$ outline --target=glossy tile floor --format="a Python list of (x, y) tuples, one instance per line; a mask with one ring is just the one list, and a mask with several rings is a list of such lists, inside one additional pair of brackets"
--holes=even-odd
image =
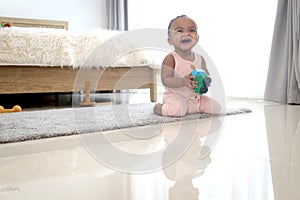
[[(300, 121), (300, 106), (292, 105), (281, 105), (263, 101), (230, 99), (227, 104), (232, 107), (244, 107), (252, 109), (252, 113), (160, 125), (147, 126), (147, 127), (97, 133), (87, 136), (71, 136), (0, 145), (0, 200), (28, 199), (33, 200), (65, 200), (165, 200), (170, 199), (190, 200), (194, 199), (207, 200), (293, 200), (300, 199)], [(154, 134), (148, 138), (139, 138), (138, 133), (147, 131)], [(105, 135), (106, 141), (101, 136)]]

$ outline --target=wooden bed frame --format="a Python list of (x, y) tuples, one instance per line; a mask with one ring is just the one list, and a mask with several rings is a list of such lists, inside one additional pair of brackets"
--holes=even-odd
[[(0, 94), (40, 93), (55, 93), (76, 92), (85, 91), (86, 95), (85, 102), (81, 102), (81, 105), (87, 106), (94, 105), (96, 102), (90, 102), (90, 91), (99, 91), (110, 90), (112, 91), (124, 89), (140, 89), (145, 88), (150, 89), (150, 98), (151, 102), (156, 102), (157, 98), (156, 77), (156, 70), (148, 66), (143, 65), (139, 66), (133, 66), (123, 67), (113, 66), (108, 68), (96, 69), (92, 69), (84, 71), (73, 69), (72, 66), (56, 67), (33, 66), (13, 65), (0, 65)], [(63, 21), (45, 20), (7, 17), (0, 17), (0, 23), (9, 23), (13, 26), (24, 27), (42, 27), (68, 29), (68, 21)], [(91, 80), (97, 80), (97, 77), (91, 78), (91, 77), (96, 75), (102, 78), (97, 82)], [(78, 78), (78, 72), (79, 74), (80, 78)]]

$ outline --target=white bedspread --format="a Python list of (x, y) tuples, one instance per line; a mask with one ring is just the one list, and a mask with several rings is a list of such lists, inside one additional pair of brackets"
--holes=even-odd
[[(24, 65), (59, 66), (71, 66), (75, 68), (80, 67), (88, 68), (93, 67), (126, 66), (130, 66), (150, 64), (151, 62), (148, 56), (144, 54), (142, 50), (131, 51), (136, 45), (123, 40), (121, 41), (111, 39), (122, 32), (118, 31), (114, 31), (103, 29), (97, 29), (83, 33), (73, 33), (62, 29), (42, 28), (28, 28), (13, 27), (9, 28), (0, 28), (0, 63), (16, 65)], [(129, 52), (124, 54), (123, 52)]]

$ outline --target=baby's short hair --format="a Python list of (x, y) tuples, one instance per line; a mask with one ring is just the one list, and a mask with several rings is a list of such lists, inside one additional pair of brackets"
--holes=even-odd
[(186, 15), (180, 15), (174, 18), (169, 22), (168, 29), (168, 36), (170, 36), (170, 30), (171, 26), (174, 21), (175, 20), (182, 17), (189, 17)]

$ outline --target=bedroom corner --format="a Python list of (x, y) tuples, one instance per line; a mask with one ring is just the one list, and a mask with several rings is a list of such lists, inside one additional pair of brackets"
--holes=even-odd
[[(276, 41), (285, 47), (290, 46), (282, 43), (291, 29), (295, 31), (294, 39), (299, 35), (299, 20), (289, 24), (279, 24), (285, 17), (298, 20), (300, 11), (298, 0), (218, 0), (214, 1), (198, 0), (67, 0), (63, 1), (53, 0), (2, 0), (0, 10), (0, 190), (0, 200), (39, 199), (50, 200), (54, 199), (91, 200), (97, 199), (114, 200), (118, 199), (131, 200), (212, 199), (266, 200), (299, 199), (300, 193), (296, 186), (300, 184), (299, 135), (300, 108), (298, 102), (286, 103), (272, 98), (287, 92), (273, 88), (286, 87), (279, 80), (291, 79), (277, 74), (274, 80), (272, 67), (284, 63), (294, 63), (291, 68), (280, 69), (293, 78), (290, 86), (296, 89), (298, 71), (295, 66), (298, 50), (293, 52), (293, 58), (287, 56), (288, 48), (278, 48)], [(189, 39), (197, 29), (198, 43), (193, 48), (194, 59), (183, 59), (185, 64), (192, 62), (209, 71), (210, 83), (202, 83), (209, 89), (204, 93), (192, 92), (191, 105), (196, 105), (207, 97), (215, 100), (222, 109), (218, 112), (198, 112), (181, 116), (161, 116), (154, 112), (155, 103), (165, 103), (167, 90), (162, 64), (167, 55), (176, 52), (171, 44), (172, 24), (177, 16), (185, 18), (185, 23), (175, 29), (183, 34), (181, 43), (194, 41)], [(195, 25), (185, 29), (191, 18)], [(201, 62), (196, 62), (196, 53), (201, 55)], [(295, 96), (295, 90), (290, 90), (289, 96)], [(299, 42), (299, 38), (293, 42), (295, 48)], [(179, 104), (179, 109), (184, 108), (184, 104)], [(192, 69), (197, 65), (188, 65)]]

